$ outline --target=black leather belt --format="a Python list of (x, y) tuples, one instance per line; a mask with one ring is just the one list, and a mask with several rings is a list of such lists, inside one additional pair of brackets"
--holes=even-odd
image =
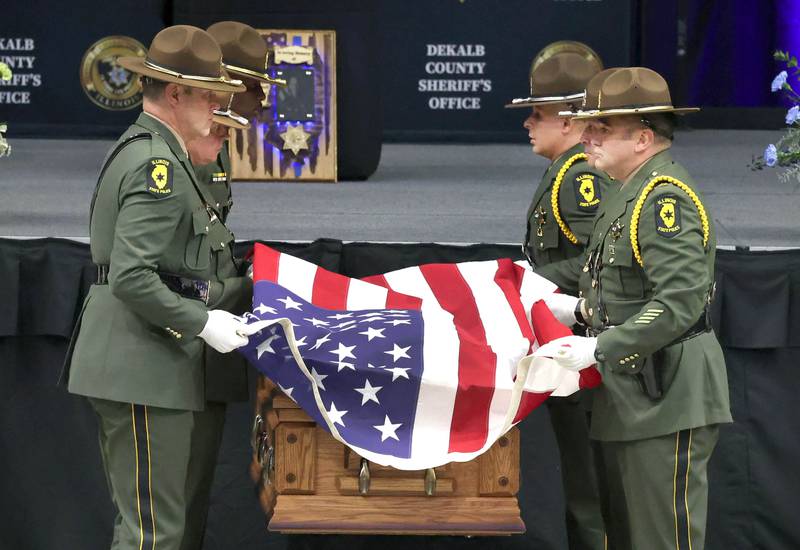
[[(180, 276), (172, 274), (160, 272), (156, 272), (163, 283), (173, 292), (187, 298), (200, 300), (207, 305), (208, 302), (210, 283), (209, 281)], [(108, 275), (109, 265), (97, 264), (97, 279), (96, 284), (101, 285), (108, 284)]]
[[(694, 337), (712, 330), (711, 326), (708, 322), (705, 314), (683, 334), (666, 345), (666, 347), (689, 340)], [(587, 336), (595, 337), (609, 329), (615, 326), (608, 326), (598, 329), (591, 327), (587, 327)]]

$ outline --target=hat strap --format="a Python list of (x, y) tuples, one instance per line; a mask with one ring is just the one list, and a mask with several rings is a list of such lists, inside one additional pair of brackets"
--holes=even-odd
[(226, 70), (232, 71), (246, 75), (263, 79), (267, 81), (268, 83), (283, 86), (287, 85), (286, 79), (279, 79), (270, 77), (268, 74), (229, 64), (223, 62), (222, 65)]
[(228, 84), (239, 85), (243, 84), (240, 80), (228, 79), (223, 76), (213, 77), (194, 75), (187, 75), (156, 64), (148, 59), (145, 59), (144, 64), (147, 68), (181, 79), (209, 82), (216, 82)]

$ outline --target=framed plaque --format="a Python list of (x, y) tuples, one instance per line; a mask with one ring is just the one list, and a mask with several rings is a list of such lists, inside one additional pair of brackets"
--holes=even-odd
[(268, 46), (268, 72), (272, 77), (286, 81), (286, 86), (263, 84), (266, 98), (248, 130), (231, 130), (230, 151), (233, 180), (337, 182), (336, 49), (336, 38), (334, 30), (290, 30), (266, 29), (259, 31)]

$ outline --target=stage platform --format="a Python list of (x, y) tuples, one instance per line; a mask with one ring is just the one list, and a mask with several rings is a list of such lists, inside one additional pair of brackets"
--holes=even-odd
[[(235, 206), (229, 222), (238, 239), (305, 241), (323, 237), (352, 241), (483, 243), (519, 243), (524, 235), (524, 214), (546, 162), (531, 152), (524, 131), (520, 130), (520, 144), (428, 145), (385, 144), (379, 168), (370, 181), (333, 184), (237, 182), (234, 189)], [(800, 224), (796, 223), (800, 204), (800, 184), (780, 182), (777, 170), (751, 171), (747, 166), (752, 157), (780, 137), (780, 132), (694, 130), (677, 133), (673, 156), (687, 167), (704, 196), (715, 221), (720, 245), (747, 247), (800, 247)], [(88, 207), (101, 162), (113, 142), (105, 140), (70, 140), (12, 139), (12, 157), (0, 159), (0, 180), (5, 196), (0, 226), (0, 236), (26, 237), (49, 236), (82, 239), (88, 237)]]

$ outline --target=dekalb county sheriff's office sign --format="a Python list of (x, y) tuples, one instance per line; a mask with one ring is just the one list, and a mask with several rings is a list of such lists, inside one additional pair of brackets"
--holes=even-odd
[[(486, 47), (481, 44), (426, 44), (427, 59), (423, 68), (428, 78), (419, 79), (417, 92), (434, 94), (428, 98), (428, 108), (438, 110), (476, 110), (481, 108), (481, 97), (476, 94), (492, 92), (492, 81), (486, 77)], [(448, 93), (466, 93), (471, 95), (449, 96)]]
[(33, 72), (36, 60), (35, 51), (35, 40), (31, 38), (19, 38), (0, 37), (0, 62), (7, 64), (13, 73), (11, 80), (0, 80), (0, 104), (16, 104), (23, 105), (31, 103), (31, 88), (39, 88), (42, 84), (42, 76)]

